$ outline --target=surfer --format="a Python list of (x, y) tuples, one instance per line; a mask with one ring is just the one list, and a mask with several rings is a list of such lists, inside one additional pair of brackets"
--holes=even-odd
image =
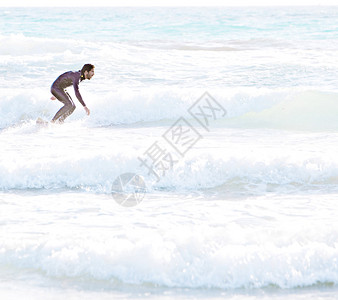
[(94, 65), (90, 64), (85, 64), (82, 69), (76, 72), (71, 71), (61, 74), (54, 82), (51, 87), (51, 92), (53, 95), (50, 100), (55, 100), (57, 99), (65, 105), (56, 113), (51, 122), (55, 123), (56, 122), (63, 123), (66, 118), (73, 113), (76, 107), (72, 99), (68, 93), (65, 89), (72, 85), (74, 88), (75, 94), (79, 102), (81, 103), (85, 110), (87, 115), (90, 115), (90, 111), (83, 100), (81, 95), (79, 91), (79, 83), (86, 79), (90, 80), (94, 75)]

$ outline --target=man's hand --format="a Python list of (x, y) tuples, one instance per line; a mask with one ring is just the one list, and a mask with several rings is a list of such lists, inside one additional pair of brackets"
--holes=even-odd
[(53, 96), (49, 99), (53, 100), (56, 100), (56, 97)]
[(86, 112), (86, 113), (89, 117), (90, 114), (90, 111), (85, 105), (84, 108)]

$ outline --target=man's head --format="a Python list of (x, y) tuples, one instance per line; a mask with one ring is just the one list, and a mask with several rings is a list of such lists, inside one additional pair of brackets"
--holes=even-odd
[(95, 66), (91, 64), (86, 64), (82, 67), (81, 72), (81, 76), (83, 79), (87, 79), (90, 80), (94, 75), (94, 70)]

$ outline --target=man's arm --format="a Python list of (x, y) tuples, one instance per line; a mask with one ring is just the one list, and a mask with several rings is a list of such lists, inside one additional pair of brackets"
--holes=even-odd
[(79, 87), (78, 83), (74, 82), (73, 87), (74, 85), (74, 88), (75, 94), (80, 103), (85, 107), (86, 107), (86, 104), (85, 104), (79, 91)]
[(90, 115), (90, 111), (86, 106), (86, 104), (85, 104), (79, 91), (79, 87), (78, 83), (75, 82), (73, 85), (74, 85), (74, 88), (75, 94), (80, 103), (82, 104), (85, 110), (87, 115)]

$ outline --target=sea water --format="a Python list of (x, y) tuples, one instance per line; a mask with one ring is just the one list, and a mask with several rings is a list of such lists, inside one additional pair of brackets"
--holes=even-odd
[[(0, 8), (0, 299), (11, 299), (336, 299), (338, 280), (338, 95), (337, 89), (338, 49), (337, 7), (314, 7), (238, 8)], [(50, 86), (59, 75), (70, 70), (78, 71), (86, 63), (95, 64), (95, 77), (80, 83), (80, 91), (92, 115), (88, 117), (75, 96), (72, 88), (67, 89), (78, 107), (63, 125), (36, 126), (38, 116), (49, 121), (61, 106), (60, 102), (50, 100)], [(125, 175), (142, 180), (144, 188), (113, 190)], [(131, 196), (134, 206), (121, 205), (116, 196)]]

